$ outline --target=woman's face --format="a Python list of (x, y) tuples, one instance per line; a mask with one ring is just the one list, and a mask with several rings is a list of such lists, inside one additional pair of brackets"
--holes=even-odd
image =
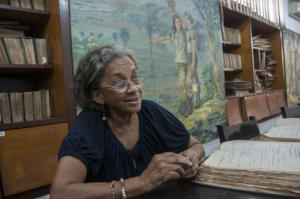
[(187, 25), (189, 26), (193, 25), (192, 24), (188, 17), (186, 16), (185, 15), (185, 20)]
[[(106, 67), (102, 81), (100, 83), (101, 93), (96, 97), (95, 101), (102, 104), (104, 103), (108, 107), (110, 112), (114, 111), (115, 112), (123, 114), (129, 113), (133, 113), (137, 112), (141, 109), (142, 91), (142, 84), (134, 84), (135, 80), (138, 76), (138, 72), (136, 67), (134, 63), (127, 55), (123, 57), (114, 59), (110, 61)], [(123, 81), (131, 83), (122, 89), (116, 86), (121, 82), (125, 82)]]
[(175, 26), (177, 31), (180, 31), (181, 29), (181, 20), (178, 18), (176, 18), (175, 21)]

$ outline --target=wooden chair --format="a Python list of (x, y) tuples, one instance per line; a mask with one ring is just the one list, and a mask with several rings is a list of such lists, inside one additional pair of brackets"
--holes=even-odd
[(300, 104), (297, 104), (298, 106), (288, 108), (286, 107), (280, 107), (282, 117), (285, 118), (300, 118)]
[(217, 127), (219, 138), (221, 143), (230, 140), (234, 140), (238, 139), (243, 140), (253, 139), (259, 136), (260, 134), (260, 130), (259, 130), (257, 121), (255, 116), (250, 116), (248, 121), (243, 122), (239, 124), (231, 126), (226, 126), (225, 124), (221, 125), (217, 125)]

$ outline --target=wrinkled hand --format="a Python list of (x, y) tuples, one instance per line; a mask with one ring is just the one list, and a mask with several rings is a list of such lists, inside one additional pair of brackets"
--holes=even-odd
[(146, 188), (147, 190), (151, 190), (159, 186), (165, 182), (171, 179), (177, 179), (181, 177), (186, 175), (185, 173), (185, 169), (183, 168), (191, 168), (192, 166), (192, 162), (191, 162), (186, 158), (182, 155), (170, 152), (155, 155), (144, 172), (140, 176), (144, 181), (147, 187)]
[(191, 72), (194, 73), (196, 68), (195, 66), (195, 62), (192, 62), (191, 67)]
[(199, 152), (194, 150), (194, 149), (191, 148), (179, 153), (188, 159), (191, 163), (192, 161), (192, 167), (184, 167), (185, 171), (185, 175), (181, 177), (186, 178), (190, 178), (194, 177), (197, 173), (199, 166), (205, 159), (205, 156), (200, 154)]
[(152, 45), (156, 43), (156, 41), (154, 40), (149, 40), (149, 44)]

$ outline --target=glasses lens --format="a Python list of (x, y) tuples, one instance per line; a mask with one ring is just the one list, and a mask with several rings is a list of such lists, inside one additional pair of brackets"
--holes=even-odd
[(140, 76), (138, 76), (134, 78), (130, 81), (131, 80), (119, 80), (116, 82), (115, 83), (111, 88), (116, 91), (118, 92), (122, 92), (128, 89), (130, 86), (132, 84), (136, 86), (139, 86), (143, 84), (144, 82), (144, 78)]
[(116, 81), (112, 87), (114, 89), (119, 90), (117, 89), (122, 89), (126, 88), (128, 83), (127, 84), (127, 80), (118, 80), (117, 83)]

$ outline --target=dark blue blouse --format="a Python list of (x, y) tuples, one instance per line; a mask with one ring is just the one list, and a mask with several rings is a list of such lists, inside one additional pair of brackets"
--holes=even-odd
[(114, 180), (118, 180), (122, 177), (124, 179), (140, 175), (148, 165), (154, 155), (165, 152), (173, 152), (178, 153), (186, 149), (189, 143), (190, 137), (189, 133), (181, 122), (177, 118), (164, 108), (153, 101), (143, 100), (141, 109), (138, 113), (140, 138), (132, 151), (126, 150), (122, 144), (112, 132), (107, 122), (102, 120), (102, 116), (100, 112), (91, 110), (85, 110), (80, 113), (69, 133), (64, 139), (59, 152), (59, 158), (66, 155), (75, 157), (82, 161), (87, 168), (87, 175), (86, 182), (108, 182)]

